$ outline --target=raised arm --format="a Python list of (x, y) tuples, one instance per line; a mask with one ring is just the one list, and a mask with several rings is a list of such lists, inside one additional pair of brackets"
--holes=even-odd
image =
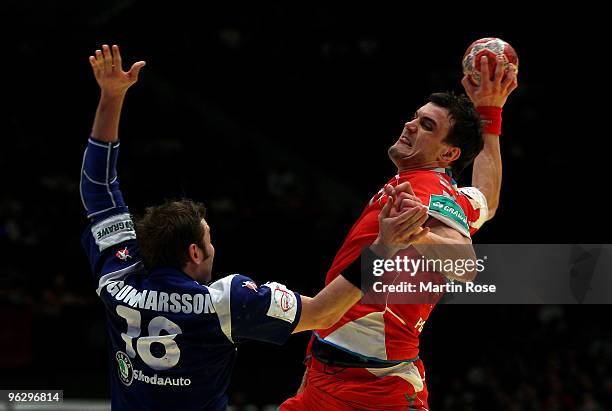
[(127, 89), (136, 82), (138, 73), (144, 62), (137, 62), (127, 73), (122, 71), (121, 58), (118, 46), (109, 47), (105, 45), (89, 58), (97, 83), (100, 87), (100, 98), (91, 134), (83, 157), (80, 186), (81, 199), (87, 216), (91, 221), (82, 238), (82, 244), (88, 256), (94, 277), (97, 283), (97, 294), (110, 281), (119, 279), (131, 272), (140, 269), (142, 264), (135, 246), (136, 236), (134, 225), (120, 190), (116, 167), (119, 153), (118, 128), (122, 105)]
[[(501, 188), (502, 174), (502, 164), (499, 137), (501, 130), (501, 111), (508, 97), (517, 86), (516, 73), (512, 67), (504, 78), (503, 62), (498, 59), (493, 79), (491, 79), (485, 55), (481, 64), (482, 69), (480, 85), (474, 85), (467, 75), (461, 80), (466, 92), (483, 119), (483, 128), (484, 148), (474, 161), (472, 181), (472, 185), (480, 191), (487, 201), (487, 220), (493, 217), (498, 207)], [(413, 246), (422, 255), (430, 259), (449, 259), (453, 260), (476, 261), (476, 256), (469, 237), (465, 236), (435, 219), (430, 219), (426, 225), (430, 230), (429, 234), (421, 238)], [(464, 282), (473, 281), (477, 273), (475, 268), (457, 276), (454, 272), (443, 272), (448, 278)]]
[(508, 97), (518, 86), (516, 75), (512, 67), (504, 79), (503, 62), (498, 59), (493, 79), (490, 79), (489, 66), (486, 61), (487, 57), (483, 55), (482, 66), (481, 84), (477, 86), (470, 81), (467, 75), (461, 80), (467, 94), (485, 121), (485, 125), (483, 134), (484, 142), (484, 149), (476, 158), (473, 166), (472, 185), (480, 190), (486, 198), (488, 206), (488, 220), (493, 217), (498, 207), (501, 188), (502, 174), (502, 163), (499, 138), (500, 132), (499, 128), (487, 126), (488, 116), (497, 116), (501, 123), (501, 110), (506, 102)]
[(82, 202), (88, 217), (97, 220), (117, 214), (124, 213), (128, 211), (121, 194), (116, 171), (119, 144), (118, 139), (118, 129), (120, 116), (124, 98), (128, 88), (137, 81), (138, 73), (145, 63), (141, 61), (134, 64), (128, 73), (122, 70), (121, 59), (119, 49), (115, 44), (111, 49), (105, 44), (101, 50), (96, 50), (95, 55), (88, 58), (97, 82), (100, 87), (100, 97), (90, 138), (84, 156), (81, 173), (81, 182), (80, 187)]

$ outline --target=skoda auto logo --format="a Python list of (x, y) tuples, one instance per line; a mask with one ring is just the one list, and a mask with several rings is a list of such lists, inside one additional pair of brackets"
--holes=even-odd
[(131, 362), (128, 356), (123, 352), (119, 351), (116, 353), (116, 357), (118, 369), (118, 375), (122, 383), (127, 386), (131, 385), (133, 378), (133, 367)]

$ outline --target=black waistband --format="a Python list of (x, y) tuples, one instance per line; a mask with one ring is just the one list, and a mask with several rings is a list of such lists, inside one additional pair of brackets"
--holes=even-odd
[(378, 360), (370, 358), (366, 358), (357, 354), (346, 351), (320, 340), (316, 336), (311, 348), (311, 352), (315, 359), (324, 364), (335, 367), (348, 368), (387, 368), (405, 362), (403, 361)]

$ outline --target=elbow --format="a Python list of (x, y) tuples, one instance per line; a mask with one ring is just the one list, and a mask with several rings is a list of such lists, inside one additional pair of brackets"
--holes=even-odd
[(464, 272), (460, 275), (455, 273), (455, 274), (449, 277), (450, 278), (452, 279), (463, 283), (472, 282), (474, 281), (477, 275), (477, 271), (476, 270), (472, 270), (470, 271), (466, 271)]
[(463, 259), (459, 259), (459, 261), (463, 261), (462, 267), (456, 267), (455, 271), (452, 274), (451, 278), (458, 281), (463, 283), (472, 282), (475, 280), (478, 273), (478, 266), (479, 268), (478, 260), (472, 248), (472, 252), (468, 256), (464, 256)]
[(477, 270), (474, 269), (474, 270), (465, 273), (463, 282), (472, 282), (476, 279), (477, 275)]
[(497, 210), (497, 207), (490, 207), (488, 208), (487, 221), (488, 221), (492, 219), (495, 215)]

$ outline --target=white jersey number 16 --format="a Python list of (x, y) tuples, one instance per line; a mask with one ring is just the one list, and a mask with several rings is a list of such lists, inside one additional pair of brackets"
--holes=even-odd
[[(126, 352), (130, 358), (137, 356), (133, 346), (132, 339), (137, 338), (136, 345), (136, 349), (142, 360), (151, 368), (159, 371), (166, 370), (175, 366), (178, 362), (180, 358), (180, 351), (177, 344), (174, 339), (177, 335), (182, 333), (181, 328), (173, 322), (162, 316), (157, 316), (150, 321), (148, 327), (148, 336), (144, 336), (139, 338), (141, 330), (141, 315), (139, 311), (125, 306), (117, 305), (116, 310), (117, 314), (126, 320), (128, 328), (126, 333), (122, 333), (121, 336), (126, 343)], [(165, 355), (159, 358), (154, 356), (151, 352), (151, 345), (156, 342), (163, 344), (165, 351)], [(167, 335), (159, 336), (162, 330), (167, 331)]]

